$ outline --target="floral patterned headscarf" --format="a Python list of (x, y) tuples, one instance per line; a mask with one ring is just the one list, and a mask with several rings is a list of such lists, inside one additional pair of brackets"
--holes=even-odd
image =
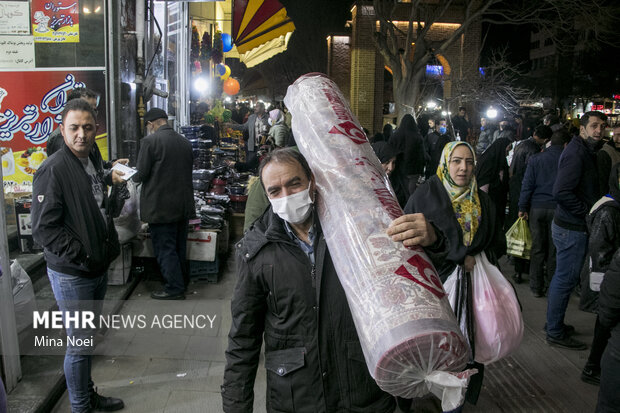
[(474, 163), (476, 162), (475, 153), (471, 146), (467, 142), (457, 141), (446, 144), (442, 153), (440, 163), (437, 170), (437, 176), (442, 182), (450, 198), (454, 212), (463, 234), (463, 243), (467, 246), (471, 245), (476, 232), (479, 226), (482, 214), (475, 176), (473, 176), (468, 186), (459, 186), (454, 182), (449, 173), (449, 162), (452, 154), (455, 148), (460, 145), (464, 145), (469, 148), (474, 157)]

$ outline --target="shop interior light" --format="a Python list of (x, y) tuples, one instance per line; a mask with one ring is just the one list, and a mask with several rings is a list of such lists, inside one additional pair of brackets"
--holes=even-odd
[(441, 112), (442, 116), (447, 116), (448, 114), (448, 112), (444, 111)]
[(209, 84), (206, 79), (202, 77), (198, 77), (194, 82), (194, 87), (197, 92), (202, 93), (206, 92), (209, 88)]
[(227, 97), (223, 100), (227, 103), (233, 102), (232, 101), (232, 100), (229, 96)]
[(97, 6), (94, 11), (94, 13), (99, 13), (101, 10), (101, 6)]
[(83, 13), (88, 14), (92, 13), (91, 12), (89, 8), (87, 7), (83, 7)]
[(486, 113), (487, 117), (487, 118), (491, 119), (495, 119), (497, 117), (498, 113), (498, 111), (492, 107), (489, 107), (489, 108)]
[(437, 107), (437, 103), (431, 100), (427, 104), (427, 108), (431, 109), (435, 109)]

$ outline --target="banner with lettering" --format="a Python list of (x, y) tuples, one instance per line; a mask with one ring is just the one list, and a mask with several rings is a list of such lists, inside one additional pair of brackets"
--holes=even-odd
[(23, 34), (30, 35), (29, 14), (29, 3), (22, 1), (2, 1), (0, 4), (0, 34)]
[(58, 42), (69, 43), (75, 43), (79, 42), (79, 0), (32, 0), (31, 16), (32, 32), (34, 36), (35, 42), (41, 42), (54, 43)]
[(5, 190), (16, 186), (31, 185), (32, 177), (40, 165), (47, 157), (45, 150), (49, 134), (61, 124), (61, 113), (66, 102), (68, 93), (75, 88), (86, 87), (100, 94), (97, 118), (97, 143), (105, 160), (108, 158), (108, 150), (106, 124), (105, 77), (104, 70), (45, 71), (1, 72), (0, 79), (0, 148)]
[(0, 69), (29, 69), (35, 67), (35, 48), (33, 36), (0, 35)]

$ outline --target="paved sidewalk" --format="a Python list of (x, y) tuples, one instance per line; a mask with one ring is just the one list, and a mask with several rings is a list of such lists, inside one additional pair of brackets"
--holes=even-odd
[[(172, 329), (163, 331), (151, 329), (127, 332), (108, 331), (102, 344), (97, 352), (105, 354), (95, 358), (93, 366), (93, 378), (101, 394), (119, 397), (125, 400), (125, 413), (150, 412), (199, 412), (216, 413), (222, 411), (219, 387), (222, 381), (226, 338), (230, 325), (230, 300), (235, 281), (233, 255), (224, 266), (222, 280), (217, 284), (209, 284), (203, 281), (192, 282), (187, 300), (170, 303), (151, 300), (148, 293), (160, 286), (155, 282), (141, 282), (120, 312), (125, 315), (143, 311), (169, 311), (174, 307), (188, 313), (217, 315), (212, 328)], [(542, 330), (546, 311), (546, 298), (532, 298), (526, 282), (516, 287), (522, 303), (526, 328), (522, 345), (515, 354), (487, 367), (482, 392), (477, 406), (466, 405), (465, 412), (590, 412), (594, 409), (599, 388), (580, 382), (579, 375), (589, 351), (569, 351), (550, 347), (546, 344)], [(590, 344), (592, 337), (595, 315), (577, 311), (577, 299), (573, 296), (566, 321), (577, 328), (576, 337)], [(265, 371), (261, 359), (255, 387), (255, 412), (265, 412)], [(66, 393), (52, 412), (70, 412)], [(510, 276), (513, 270), (503, 261), (503, 272)]]

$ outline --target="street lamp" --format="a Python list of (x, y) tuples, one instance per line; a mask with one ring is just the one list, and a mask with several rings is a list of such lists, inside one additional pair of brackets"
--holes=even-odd
[(486, 114), (487, 118), (491, 119), (495, 119), (497, 117), (498, 113), (498, 111), (491, 106), (487, 111)]

